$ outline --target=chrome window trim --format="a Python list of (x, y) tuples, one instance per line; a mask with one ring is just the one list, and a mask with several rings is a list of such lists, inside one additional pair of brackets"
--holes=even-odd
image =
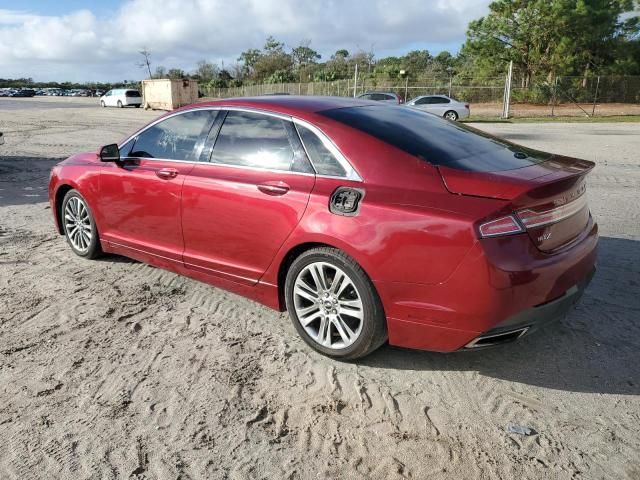
[[(306, 121), (293, 117), (291, 118), (294, 124), (300, 125), (308, 129), (319, 138), (321, 142), (339, 162), (346, 172), (346, 176), (317, 175), (324, 178), (337, 178), (363, 182), (361, 177), (342, 153), (326, 134), (317, 127)], [(304, 143), (305, 142), (300, 139), (306, 154), (317, 174), (317, 169), (316, 169), (312, 159), (308, 152)]]
[(196, 107), (172, 113), (168, 115), (162, 116), (128, 137), (123, 141), (118, 144), (119, 148), (140, 135), (157, 124), (175, 116), (199, 110), (205, 110), (218, 111), (222, 110), (264, 114), (300, 125), (310, 130), (319, 138), (322, 143), (335, 157), (348, 174), (344, 176), (319, 175), (311, 158), (310, 158), (303, 141), (301, 140), (302, 145), (313, 168), (316, 173), (315, 175), (307, 173), (264, 168), (198, 161), (156, 158), (138, 157), (123, 157), (126, 159), (144, 158), (146, 160), (151, 160), (210, 165), (215, 165), (236, 168), (293, 174), (308, 176), (314, 176), (322, 178), (341, 179), (362, 182), (363, 180), (354, 168), (326, 134), (316, 126), (304, 120), (294, 117), (261, 109), (249, 107), (223, 106), (206, 106)]

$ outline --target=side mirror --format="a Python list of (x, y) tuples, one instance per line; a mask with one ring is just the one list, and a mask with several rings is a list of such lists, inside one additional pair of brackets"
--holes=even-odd
[(99, 157), (102, 162), (120, 162), (120, 155), (119, 148), (117, 144), (110, 144), (103, 146), (100, 150)]

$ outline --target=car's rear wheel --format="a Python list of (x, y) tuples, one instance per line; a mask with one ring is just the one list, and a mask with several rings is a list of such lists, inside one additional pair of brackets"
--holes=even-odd
[(121, 101), (119, 100), (118, 99), (117, 104), (118, 108), (123, 108), (123, 105)]
[(101, 101), (100, 103), (102, 108), (106, 107), (106, 105), (104, 101)]
[(102, 252), (97, 229), (93, 215), (87, 203), (77, 190), (71, 190), (64, 196), (61, 213), (61, 217), (64, 233), (68, 243), (73, 251), (78, 255), (85, 258), (92, 259), (98, 257)]
[(136, 104), (135, 106), (136, 108), (140, 108), (141, 105), (140, 104)]
[(330, 357), (345, 359), (354, 359), (367, 355), (379, 347), (387, 339), (386, 324), (383, 307), (373, 284), (361, 267), (349, 256), (337, 249), (326, 247), (319, 247), (307, 251), (295, 259), (288, 270), (285, 285), (285, 297), (287, 308), (295, 328), (306, 343), (319, 352)]
[(451, 121), (457, 121), (458, 117), (458, 115), (456, 111), (450, 110), (451, 111), (447, 111), (444, 115), (444, 118)]

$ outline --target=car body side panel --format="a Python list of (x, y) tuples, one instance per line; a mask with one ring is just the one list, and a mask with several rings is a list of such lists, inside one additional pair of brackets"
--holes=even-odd
[[(100, 198), (103, 209), (101, 213), (102, 223), (101, 238), (123, 246), (143, 250), (181, 262), (184, 246), (181, 222), (181, 206), (182, 186), (187, 175), (194, 165), (190, 163), (165, 160), (139, 158), (141, 159), (126, 159), (122, 164), (104, 163), (100, 184)], [(177, 172), (177, 177), (168, 179), (159, 178), (157, 173), (164, 169), (170, 169)]]
[(277, 271), (282, 260), (289, 251), (299, 245), (307, 243), (323, 243), (342, 249), (357, 260), (372, 280), (417, 282), (425, 284), (440, 282), (449, 276), (475, 242), (475, 234), (468, 218), (451, 212), (404, 205), (395, 205), (385, 202), (385, 191), (377, 192), (375, 188), (366, 188), (359, 215), (351, 217), (330, 213), (328, 199), (339, 186), (362, 187), (361, 183), (320, 177), (311, 195), (306, 213), (298, 226), (283, 246), (273, 264), (262, 279), (269, 283), (277, 283)]
[[(185, 246), (184, 260), (188, 267), (202, 270), (213, 275), (222, 275), (242, 283), (255, 284), (269, 266), (283, 243), (299, 222), (306, 208), (315, 180), (314, 175), (304, 175), (291, 172), (240, 168), (204, 163), (196, 166), (185, 182), (182, 205)], [(281, 195), (273, 195), (260, 190), (261, 185), (269, 187), (286, 185), (288, 191)]]

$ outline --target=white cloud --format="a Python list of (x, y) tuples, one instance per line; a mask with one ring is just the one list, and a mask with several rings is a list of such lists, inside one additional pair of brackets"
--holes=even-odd
[(260, 48), (269, 34), (291, 46), (304, 39), (312, 39), (312, 45), (326, 57), (340, 47), (352, 51), (372, 48), (376, 53), (381, 54), (408, 49), (410, 45), (455, 45), (462, 42), (468, 21), (486, 13), (489, 0), (408, 0), (402, 1), (380, 0), (353, 0), (346, 2), (334, 0), (187, 0), (127, 0), (111, 18), (99, 18), (88, 9), (57, 16), (44, 16), (16, 10), (0, 10), (0, 77), (32, 76), (37, 79), (77, 80), (138, 78), (144, 74), (135, 65), (139, 58), (138, 50), (145, 46), (151, 51), (153, 63), (190, 69), (198, 59), (235, 61), (240, 52), (250, 47)]

